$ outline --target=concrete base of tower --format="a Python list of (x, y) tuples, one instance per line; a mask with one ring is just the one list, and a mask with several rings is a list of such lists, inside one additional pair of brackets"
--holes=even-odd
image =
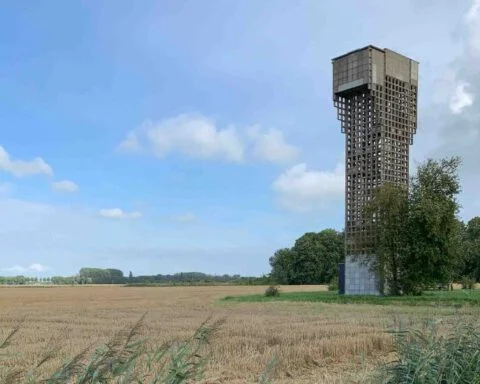
[(347, 256), (345, 262), (345, 294), (350, 295), (380, 295), (380, 292), (378, 288), (378, 278), (375, 273), (371, 271), (369, 265), (361, 261), (355, 261), (352, 256)]

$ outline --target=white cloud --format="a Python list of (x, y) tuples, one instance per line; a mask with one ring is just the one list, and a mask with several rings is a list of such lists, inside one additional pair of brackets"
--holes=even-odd
[(10, 173), (17, 177), (21, 177), (31, 175), (39, 174), (52, 175), (53, 171), (51, 167), (40, 157), (35, 158), (29, 161), (17, 160), (12, 160), (10, 156), (6, 150), (0, 145), (0, 170), (2, 170)]
[(136, 134), (131, 132), (125, 141), (119, 145), (122, 147), (133, 148), (137, 151), (141, 148), (138, 136), (142, 136), (149, 146), (148, 150), (158, 157), (164, 157), (171, 153), (176, 152), (186, 156), (194, 158), (211, 159), (216, 158), (240, 163), (243, 159), (244, 147), (242, 142), (234, 127), (228, 127), (224, 129), (219, 129), (212, 120), (200, 115), (196, 116), (180, 115), (180, 116), (164, 120), (157, 123), (148, 122), (143, 125)]
[(233, 125), (222, 129), (217, 126), (213, 120), (201, 115), (181, 115), (176, 117), (156, 122), (147, 121), (137, 129), (128, 133), (125, 139), (117, 146), (117, 150), (128, 153), (149, 153), (161, 158), (173, 153), (178, 153), (188, 157), (200, 159), (219, 159), (239, 163), (245, 160), (245, 153), (253, 154), (254, 158), (276, 163), (288, 163), (294, 160), (299, 154), (298, 148), (286, 142), (283, 133), (277, 129), (271, 129), (263, 132), (259, 126), (254, 126), (244, 130), (237, 130)]
[(458, 83), (452, 96), (450, 102), (450, 109), (453, 114), (461, 114), (465, 108), (471, 106), (474, 101), (474, 94), (470, 92), (466, 89), (469, 87), (469, 84), (465, 82)]
[(256, 157), (263, 160), (278, 163), (287, 163), (291, 162), (297, 158), (300, 151), (298, 148), (286, 142), (283, 133), (277, 129), (270, 129), (266, 132), (261, 132), (259, 126), (249, 127), (247, 131), (248, 136), (253, 142), (254, 146), (253, 150)]
[(39, 263), (34, 263), (30, 265), (28, 269), (32, 271), (40, 272), (44, 272), (50, 269), (50, 268)]
[(473, 0), (471, 6), (465, 15), (462, 26), (462, 40), (463, 44), (459, 45), (459, 51), (457, 56), (452, 61), (450, 66), (437, 81), (436, 87), (433, 94), (433, 101), (442, 104), (447, 103), (452, 114), (457, 115), (464, 113), (466, 108), (472, 106), (475, 101), (475, 93), (478, 91), (476, 75), (478, 72), (477, 68), (480, 62), (480, 0)]
[(128, 133), (126, 137), (117, 147), (118, 150), (124, 152), (132, 153), (136, 153), (141, 151), (141, 145), (138, 139), (136, 132), (132, 131)]
[(136, 211), (134, 212), (125, 212), (122, 210), (118, 208), (112, 208), (110, 209), (101, 209), (99, 212), (100, 216), (107, 218), (114, 219), (136, 219), (141, 217), (142, 215), (141, 213)]
[(176, 215), (171, 217), (172, 220), (181, 223), (189, 223), (193, 222), (197, 219), (196, 215), (190, 212), (187, 212), (182, 214)]
[(70, 192), (70, 193), (77, 192), (79, 189), (78, 185), (71, 181), (65, 180), (61, 181), (52, 183), (52, 188), (59, 191)]
[[(478, 96), (480, 92), (480, 39), (480, 0), (471, 1), (471, 7), (465, 15), (459, 29), (460, 36), (458, 54), (452, 59), (449, 69), (440, 81), (444, 87), (443, 96), (448, 88), (449, 92), (449, 97), (441, 100), (440, 109), (432, 111), (430, 129), (434, 130), (438, 125), (438, 147), (433, 155), (439, 157), (454, 155), (460, 155), (463, 160), (461, 172), (463, 184), (468, 181), (468, 187), (473, 188), (470, 192), (467, 187), (463, 188), (463, 194), (475, 194), (479, 184), (475, 186), (469, 181), (477, 179), (478, 167), (480, 160), (480, 153), (477, 149), (480, 145), (480, 115), (478, 105)], [(441, 113), (445, 106), (449, 108), (449, 113)], [(471, 173), (476, 174), (473, 179)]]
[(3, 271), (13, 273), (18, 273), (39, 272), (45, 272), (49, 270), (50, 268), (39, 263), (33, 263), (28, 267), (24, 267), (20, 265), (15, 265), (11, 267), (0, 269)]
[(344, 194), (344, 169), (342, 165), (338, 165), (333, 172), (314, 170), (309, 170), (306, 165), (302, 163), (294, 166), (282, 173), (274, 182), (272, 186), (278, 197), (280, 204), (285, 208), (294, 211), (303, 212), (326, 208), (328, 203), (341, 198)]
[(467, 13), (466, 16), (467, 21), (471, 23), (479, 22), (480, 18), (480, 0), (473, 0), (472, 4)]
[(472, 55), (476, 55), (480, 54), (480, 0), (473, 0), (472, 4), (466, 15), (467, 26), (469, 30), (468, 40), (469, 50)]

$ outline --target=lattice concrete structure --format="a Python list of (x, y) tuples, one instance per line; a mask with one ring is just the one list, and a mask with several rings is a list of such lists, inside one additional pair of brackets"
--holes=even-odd
[(362, 206), (372, 198), (374, 188), (386, 182), (408, 186), (409, 174), (409, 147), (413, 142), (413, 136), (416, 132), (417, 118), (418, 62), (387, 49), (381, 49), (370, 45), (333, 59), (333, 99), (345, 138), (345, 168), (346, 172), (345, 189), (345, 222), (346, 244), (345, 271), (345, 294), (379, 294), (379, 283), (376, 275), (370, 269), (364, 260), (372, 260), (372, 251), (366, 246), (373, 237), (375, 229), (362, 218)]

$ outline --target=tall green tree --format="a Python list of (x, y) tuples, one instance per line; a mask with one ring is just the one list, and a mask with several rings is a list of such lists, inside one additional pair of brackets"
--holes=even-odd
[(424, 286), (439, 283), (447, 283), (453, 279), (454, 269), (459, 255), (455, 247), (458, 230), (458, 222), (456, 217), (459, 207), (457, 199), (460, 189), (458, 170), (461, 163), (460, 158), (453, 157), (436, 161), (431, 159), (419, 166), (416, 175), (412, 178), (409, 201), (408, 231), (410, 252), (406, 261), (408, 267), (405, 278), (405, 290), (414, 293)]
[(365, 208), (366, 217), (373, 222), (377, 233), (372, 246), (374, 255), (379, 258), (374, 265), (379, 275), (383, 277), (390, 294), (418, 294), (427, 286), (452, 281), (458, 261), (459, 224), (456, 217), (459, 207), (456, 197), (460, 191), (458, 172), (461, 160), (457, 157), (437, 161), (431, 159), (420, 165), (412, 178), (408, 193), (400, 187), (388, 183), (377, 188), (373, 199)]

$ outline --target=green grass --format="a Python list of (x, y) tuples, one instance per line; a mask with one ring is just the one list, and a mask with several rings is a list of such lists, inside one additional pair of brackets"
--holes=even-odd
[(223, 302), (275, 302), (279, 301), (298, 302), (313, 302), (339, 304), (364, 304), (387, 305), (431, 306), (452, 306), (475, 305), (480, 305), (480, 290), (458, 290), (454, 291), (429, 291), (425, 292), (420, 296), (403, 296), (397, 297), (383, 296), (358, 296), (340, 295), (336, 292), (293, 292), (281, 293), (280, 296), (272, 297), (268, 297), (263, 294), (236, 296), (228, 296), (220, 300)]

